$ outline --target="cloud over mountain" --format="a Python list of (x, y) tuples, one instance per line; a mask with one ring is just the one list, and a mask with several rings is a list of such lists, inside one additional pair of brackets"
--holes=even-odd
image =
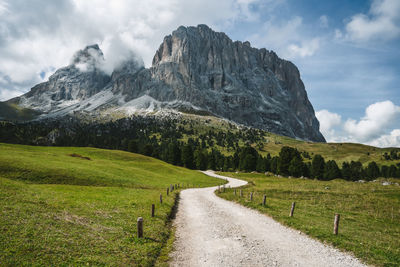
[(396, 106), (392, 101), (384, 101), (372, 104), (365, 109), (365, 116), (357, 120), (349, 118), (343, 123), (340, 115), (324, 110), (316, 112), (316, 115), (320, 122), (320, 130), (327, 140), (329, 142), (359, 142), (382, 147), (393, 146), (400, 147), (400, 106)]

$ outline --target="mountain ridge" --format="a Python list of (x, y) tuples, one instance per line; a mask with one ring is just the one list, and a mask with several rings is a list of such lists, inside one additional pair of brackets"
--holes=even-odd
[(271, 50), (252, 48), (249, 42), (232, 41), (225, 33), (215, 32), (205, 24), (195, 27), (180, 27), (165, 38), (156, 53), (150, 68), (145, 68), (137, 60), (129, 59), (113, 71), (111, 75), (106, 74), (100, 67), (104, 58), (101, 49), (96, 45), (88, 46), (75, 54), (69, 66), (59, 69), (45, 82), (34, 86), (31, 91), (20, 97), (10, 100), (20, 106), (42, 112), (41, 117), (59, 117), (76, 112), (125, 112), (128, 116), (133, 113), (153, 111), (165, 109), (201, 111), (245, 125), (287, 136), (310, 141), (326, 142), (319, 130), (319, 124), (296, 66), (291, 62), (281, 59)]

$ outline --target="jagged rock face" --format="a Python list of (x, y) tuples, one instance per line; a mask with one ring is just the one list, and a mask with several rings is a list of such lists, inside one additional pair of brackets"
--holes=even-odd
[(214, 32), (204, 24), (197, 27), (181, 27), (165, 38), (154, 57), (151, 72), (153, 80), (160, 80), (164, 87), (161, 95), (157, 90), (148, 94), (159, 101), (168, 101), (179, 100), (183, 102), (188, 102), (199, 108), (209, 111), (216, 115), (244, 124), (288, 136), (317, 141), (325, 141), (319, 130), (319, 123), (314, 114), (313, 107), (309, 101), (298, 71), (295, 65), (288, 61), (278, 58), (276, 54), (265, 49), (252, 48), (249, 42), (234, 42), (223, 33)]
[(24, 106), (37, 109), (46, 112), (51, 111), (55, 107), (67, 103), (86, 99), (101, 91), (110, 81), (110, 77), (97, 67), (102, 59), (103, 60), (103, 54), (97, 45), (91, 45), (93, 46), (88, 46), (84, 49), (77, 52), (74, 56), (70, 65), (61, 69), (57, 70), (54, 74), (49, 77), (49, 81), (37, 85), (32, 88), (31, 91), (20, 98), (20, 103)]
[(67, 112), (103, 110), (113, 108), (118, 111), (127, 109), (139, 110), (144, 109), (149, 110), (169, 108), (181, 110), (194, 109), (204, 111), (245, 125), (263, 129), (278, 134), (314, 141), (325, 141), (319, 130), (319, 123), (315, 116), (313, 108), (309, 101), (297, 67), (290, 62), (279, 58), (274, 52), (263, 49), (252, 48), (249, 42), (233, 42), (226, 34), (215, 32), (204, 24), (197, 27), (180, 27), (170, 35), (165, 37), (153, 59), (152, 67), (146, 69), (136, 60), (128, 60), (114, 70), (110, 77), (99, 69), (104, 59), (103, 54), (97, 45), (89, 46), (75, 54), (69, 66), (61, 69), (51, 76), (48, 82), (37, 85), (30, 92), (19, 98), (19, 102), (22, 106), (61, 115)]

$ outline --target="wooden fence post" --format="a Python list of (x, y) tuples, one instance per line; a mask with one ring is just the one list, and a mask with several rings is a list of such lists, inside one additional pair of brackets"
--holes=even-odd
[(263, 206), (267, 205), (266, 204), (266, 196), (264, 193), (263, 198)]
[(154, 217), (155, 211), (155, 204), (152, 204), (151, 211), (151, 217)]
[(162, 194), (160, 194), (160, 203), (161, 205), (163, 201), (162, 197)]
[(293, 215), (295, 207), (295, 202), (292, 202), (291, 210), (290, 211), (290, 215), (288, 216), (293, 217)]
[(341, 214), (335, 214), (334, 223), (334, 230), (333, 232), (336, 236), (338, 233), (339, 225), (340, 215)]
[(251, 192), (250, 195), (250, 201), (253, 201), (253, 192)]
[(167, 197), (169, 194), (169, 187), (167, 187)]
[(143, 236), (143, 218), (141, 217), (140, 216), (137, 220), (137, 234), (138, 238), (142, 238)]

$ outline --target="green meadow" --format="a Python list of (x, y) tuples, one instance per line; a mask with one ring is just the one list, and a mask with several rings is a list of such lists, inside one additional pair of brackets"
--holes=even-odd
[[(301, 231), (312, 237), (333, 245), (342, 250), (350, 252), (368, 264), (379, 266), (398, 266), (400, 262), (400, 187), (394, 183), (400, 183), (400, 180), (388, 179), (394, 184), (383, 186), (381, 180), (374, 182), (364, 183), (350, 182), (341, 180), (325, 181), (291, 178), (279, 178), (262, 174), (222, 173), (220, 174), (247, 180), (249, 184), (239, 189), (234, 194), (234, 189), (227, 189), (218, 195), (228, 200), (234, 201), (268, 215), (283, 224)], [(335, 213), (340, 214), (339, 233), (336, 237), (333, 233), (333, 222)], [(289, 217), (292, 201), (296, 203), (293, 217)], [(262, 205), (264, 193), (267, 197), (266, 206)], [(250, 201), (249, 193), (253, 192), (253, 201)], [(242, 188), (243, 196), (238, 195)]]
[[(180, 188), (191, 187), (204, 187), (220, 184), (224, 181), (206, 176), (199, 172), (178, 167), (147, 157), (126, 152), (89, 148), (67, 147), (44, 147), (0, 144), (0, 266), (27, 266), (74, 265), (118, 266), (133, 265), (150, 266), (155, 264), (159, 255), (170, 239), (171, 231), (170, 221), (176, 202), (176, 195), (179, 190), (175, 190), (167, 196), (166, 189), (170, 184), (180, 184)], [(136, 238), (137, 217), (144, 217), (144, 238)], [(151, 204), (155, 204), (155, 217), (151, 217)], [(158, 202), (161, 193), (163, 197), (163, 203)]]

